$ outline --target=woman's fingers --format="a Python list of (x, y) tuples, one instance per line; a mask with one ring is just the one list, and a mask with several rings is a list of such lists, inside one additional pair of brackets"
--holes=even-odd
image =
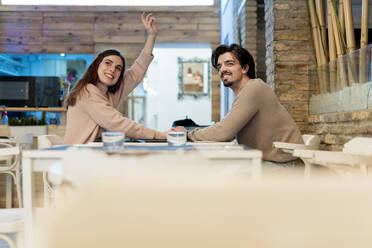
[(141, 15), (141, 19), (143, 23), (144, 25), (146, 20), (145, 18), (146, 12), (143, 12)]
[(143, 12), (141, 16), (142, 21), (148, 34), (153, 35), (157, 35), (158, 32), (156, 27), (155, 24), (156, 18), (154, 17), (152, 13), (149, 13)]

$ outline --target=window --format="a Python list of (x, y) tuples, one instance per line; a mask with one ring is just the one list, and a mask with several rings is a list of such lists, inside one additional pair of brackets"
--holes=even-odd
[[(180, 73), (182, 73), (178, 58), (181, 57), (185, 61), (210, 61), (212, 50), (209, 44), (164, 44), (156, 44), (153, 52), (154, 56), (154, 60), (148, 68), (147, 75), (142, 84), (135, 89), (133, 95), (129, 97), (128, 110), (128, 116), (148, 127), (159, 130), (164, 131), (169, 129), (174, 121), (182, 119), (189, 118), (199, 125), (211, 125), (212, 107), (211, 97), (209, 88), (205, 90), (206, 94), (192, 94), (184, 95), (182, 99), (178, 98), (180, 90)], [(203, 87), (210, 87), (210, 72), (208, 67), (202, 68), (201, 73), (203, 73)], [(192, 72), (194, 72), (194, 67), (192, 67)]]

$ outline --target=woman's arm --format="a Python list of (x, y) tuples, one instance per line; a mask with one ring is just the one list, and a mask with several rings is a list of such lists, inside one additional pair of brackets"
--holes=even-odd
[(143, 51), (144, 52), (150, 55), (152, 55), (152, 53), (154, 46), (156, 37), (158, 33), (158, 31), (155, 25), (156, 18), (150, 13), (147, 16), (145, 12), (143, 12), (141, 16), (142, 21), (145, 27), (147, 34), (147, 38), (144, 46)]
[(115, 107), (117, 106), (121, 100), (125, 97), (142, 81), (149, 66), (153, 58), (152, 52), (154, 47), (155, 42), (158, 31), (155, 25), (156, 20), (150, 12), (147, 16), (145, 12), (140, 15), (144, 26), (147, 33), (147, 36), (144, 47), (141, 53), (134, 63), (131, 68), (130, 68), (125, 72), (122, 84), (119, 90), (115, 94), (113, 98)]
[(108, 131), (120, 131), (125, 132), (126, 136), (131, 138), (144, 139), (162, 139), (166, 137), (166, 133), (161, 132), (148, 128), (122, 116), (122, 114), (112, 106), (105, 95), (97, 88), (93, 84), (88, 84), (88, 90), (89, 94), (79, 101), (79, 103), (81, 110), (88, 114), (90, 119), (104, 129)]

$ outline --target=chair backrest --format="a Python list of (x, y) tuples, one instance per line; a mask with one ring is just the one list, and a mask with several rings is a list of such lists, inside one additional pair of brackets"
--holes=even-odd
[(302, 136), (303, 140), (305, 145), (311, 147), (313, 149), (319, 149), (320, 141), (320, 139), (318, 135), (313, 135), (305, 134), (303, 135)]
[(360, 155), (372, 156), (372, 138), (364, 137), (358, 137), (351, 139), (351, 140), (344, 144), (343, 152), (346, 153)]
[(33, 134), (31, 133), (27, 133), (23, 134), (24, 133), (17, 135), (12, 138), (11, 137), (11, 141), (19, 145), (24, 149), (31, 149), (31, 148), (33, 141)]
[(38, 149), (42, 149), (51, 147), (56, 145), (60, 145), (63, 144), (63, 138), (57, 135), (49, 134), (51, 135), (41, 135), (37, 136), (38, 142)]
[(20, 153), (20, 148), (17, 146), (12, 146), (10, 147), (8, 146), (4, 148), (0, 148), (0, 159), (4, 157), (7, 157), (17, 155)]
[(18, 163), (20, 159), (20, 150), (19, 146), (13, 146), (9, 144), (6, 144), (2, 143), (0, 146), (4, 148), (0, 148), (0, 161), (6, 161), (4, 165), (0, 166), (0, 172), (4, 172), (6, 171), (13, 170), (16, 166)]

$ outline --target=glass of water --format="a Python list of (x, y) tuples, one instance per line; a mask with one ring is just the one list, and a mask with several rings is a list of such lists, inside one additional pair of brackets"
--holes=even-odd
[(185, 145), (186, 141), (186, 132), (168, 132), (167, 137), (167, 141), (169, 146), (180, 146)]
[(122, 148), (125, 137), (125, 133), (123, 132), (103, 132), (102, 135), (103, 146), (105, 151), (110, 152), (115, 152), (121, 149)]

